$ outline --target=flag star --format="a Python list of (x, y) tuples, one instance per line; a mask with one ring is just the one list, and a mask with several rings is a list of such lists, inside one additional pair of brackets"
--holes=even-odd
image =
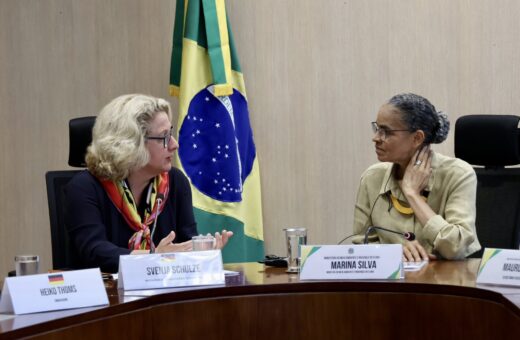
[(195, 134), (192, 134), (192, 137), (195, 137)]
[(230, 156), (226, 153), (224, 157), (227, 158)]
[(216, 158), (212, 158), (212, 162), (216, 162)]
[(215, 179), (214, 182), (214, 184), (218, 184), (218, 180)]
[(193, 148), (196, 149), (198, 147), (197, 144), (193, 144)]
[(201, 122), (204, 120), (201, 118), (198, 120)]
[(209, 97), (205, 97), (205, 101), (209, 101)]
[(216, 123), (215, 126), (217, 128), (221, 127), (220, 126), (220, 123)]
[(230, 187), (230, 183), (227, 183), (227, 186)]
[(223, 191), (227, 191), (226, 187), (223, 187), (222, 189)]
[(222, 182), (226, 182), (226, 179), (224, 178), (223, 177)]
[(222, 195), (222, 192), (217, 193), (220, 195)]
[(222, 147), (219, 145), (218, 144), (217, 149), (220, 149)]
[(221, 151), (217, 151), (218, 154), (221, 154)]
[(186, 118), (189, 120), (192, 118), (188, 115)]
[(196, 132), (196, 134), (200, 134), (200, 130), (197, 129)]
[(199, 171), (198, 174), (201, 175), (202, 175), (202, 171)]
[(217, 172), (217, 175), (220, 176), (220, 172)]
[(228, 149), (229, 149), (229, 145), (225, 145), (225, 148)]
[(193, 118), (196, 122), (197, 118), (197, 117), (193, 116)]

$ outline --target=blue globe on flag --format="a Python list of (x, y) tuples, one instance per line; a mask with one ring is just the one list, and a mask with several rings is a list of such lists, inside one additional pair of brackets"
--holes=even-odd
[(187, 114), (179, 131), (179, 156), (182, 166), (193, 184), (199, 191), (212, 198), (224, 202), (241, 202), (244, 182), (251, 172), (256, 153), (249, 117), (246, 98), (235, 88), (232, 95), (221, 97), (213, 96), (210, 85), (195, 95), (190, 103)]

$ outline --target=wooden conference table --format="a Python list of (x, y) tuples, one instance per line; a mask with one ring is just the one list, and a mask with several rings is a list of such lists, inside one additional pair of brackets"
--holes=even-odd
[(58, 339), (64, 338), (79, 339), (85, 338), (92, 339), (112, 338), (139, 339), (165, 338), (176, 339), (329, 339), (358, 338), (362, 339), (407, 338), (436, 339), (440, 337), (466, 339), (520, 339), (520, 288), (476, 287), (475, 280), (480, 259), (472, 259), (464, 261), (433, 261), (417, 272), (407, 272), (403, 281), (299, 281), (298, 275), (288, 274), (282, 268), (271, 268), (257, 263), (229, 264), (224, 267), (241, 274), (226, 277), (226, 286), (195, 289), (164, 289), (145, 292), (117, 291), (114, 280), (106, 282), (110, 306), (16, 316), (0, 321), (0, 338), (13, 338), (28, 337)]

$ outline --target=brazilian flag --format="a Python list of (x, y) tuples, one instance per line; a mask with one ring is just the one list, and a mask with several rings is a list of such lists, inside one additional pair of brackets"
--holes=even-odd
[(178, 134), (179, 144), (177, 163), (191, 181), (195, 216), (200, 234), (213, 233), (224, 229), (233, 231), (234, 235), (223, 251), (224, 262), (239, 262), (256, 261), (264, 257), (263, 230), (259, 166), (249, 118), (248, 105), (243, 76), (237, 56), (227, 14), (224, 0), (177, 0), (176, 7), (170, 77), (170, 94), (179, 98)]

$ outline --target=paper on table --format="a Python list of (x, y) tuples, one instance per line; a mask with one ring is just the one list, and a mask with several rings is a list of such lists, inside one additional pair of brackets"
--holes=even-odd
[(410, 271), (408, 272), (414, 271), (418, 271), (428, 263), (428, 261), (422, 261), (418, 262), (403, 262), (403, 265), (404, 271)]

